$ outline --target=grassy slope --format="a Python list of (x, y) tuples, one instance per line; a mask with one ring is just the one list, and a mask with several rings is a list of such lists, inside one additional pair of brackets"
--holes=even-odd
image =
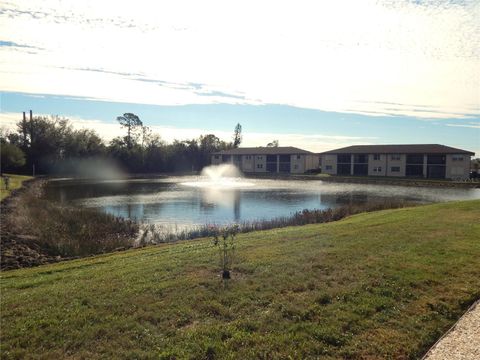
[(10, 178), (9, 189), (5, 191), (5, 185), (3, 177), (1, 178), (0, 187), (0, 200), (2, 200), (10, 195), (11, 191), (17, 189), (21, 187), (23, 182), (32, 178), (31, 176), (27, 176), (8, 174), (3, 174)]
[(223, 289), (218, 276), (217, 255), (208, 239), (152, 247), (29, 269), (11, 271), (2, 274), (1, 350), (4, 358), (27, 357), (120, 358), (215, 358), (317, 358), (411, 358), (422, 354), (461, 314), (473, 300), (480, 296), (480, 200), (361, 214), (338, 222), (244, 234), (238, 237), (237, 265), (228, 289)]

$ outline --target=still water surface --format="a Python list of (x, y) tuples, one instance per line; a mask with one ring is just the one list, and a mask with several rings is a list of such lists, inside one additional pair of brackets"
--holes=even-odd
[(172, 227), (182, 228), (207, 224), (222, 224), (272, 218), (289, 215), (302, 209), (323, 209), (348, 204), (357, 204), (395, 199), (421, 203), (427, 203), (457, 200), (480, 199), (480, 189), (456, 189), (332, 183), (313, 180), (286, 180), (240, 179), (236, 184), (198, 184), (205, 179), (186, 175), (185, 177), (166, 177), (154, 179), (136, 179), (117, 181), (77, 180), (52, 180), (47, 187), (47, 197), (58, 202), (97, 209), (114, 215)]

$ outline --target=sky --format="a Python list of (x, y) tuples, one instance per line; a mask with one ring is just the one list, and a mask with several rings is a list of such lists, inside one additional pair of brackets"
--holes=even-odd
[(201, 134), (213, 133), (225, 140), (231, 140), (234, 127), (239, 122), (243, 129), (243, 146), (264, 146), (276, 138), (282, 146), (295, 146), (316, 152), (356, 144), (438, 143), (473, 151), (480, 157), (480, 1), (430, 0), (371, 1), (367, 0), (305, 1), (235, 1), (121, 1), (3, 0), (0, 5), (0, 126), (12, 129), (24, 111), (32, 110), (35, 115), (57, 115), (69, 118), (76, 128), (91, 127), (107, 140), (124, 134), (114, 119), (125, 112), (132, 112), (167, 141), (197, 137)]

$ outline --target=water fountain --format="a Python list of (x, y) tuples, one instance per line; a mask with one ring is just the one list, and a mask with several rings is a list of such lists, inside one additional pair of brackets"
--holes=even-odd
[(254, 185), (254, 183), (244, 181), (243, 175), (238, 168), (231, 164), (223, 164), (219, 165), (213, 165), (205, 167), (196, 181), (182, 182), (181, 185), (195, 187), (203, 188), (226, 189), (249, 187)]

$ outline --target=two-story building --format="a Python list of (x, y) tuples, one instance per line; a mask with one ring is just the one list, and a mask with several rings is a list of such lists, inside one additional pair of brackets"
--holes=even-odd
[(242, 172), (249, 173), (284, 173), (301, 174), (306, 172), (306, 171), (319, 168), (319, 155), (308, 151), (293, 147), (253, 147), (247, 148), (245, 147), (221, 151), (212, 154), (211, 163), (215, 165), (227, 163), (231, 163), (238, 167)]
[(464, 179), (469, 177), (471, 156), (476, 155), (472, 152), (438, 144), (416, 144), (412, 145), (355, 145), (320, 153), (322, 173), (333, 175), (385, 176), (394, 177), (418, 177), (440, 179)]

